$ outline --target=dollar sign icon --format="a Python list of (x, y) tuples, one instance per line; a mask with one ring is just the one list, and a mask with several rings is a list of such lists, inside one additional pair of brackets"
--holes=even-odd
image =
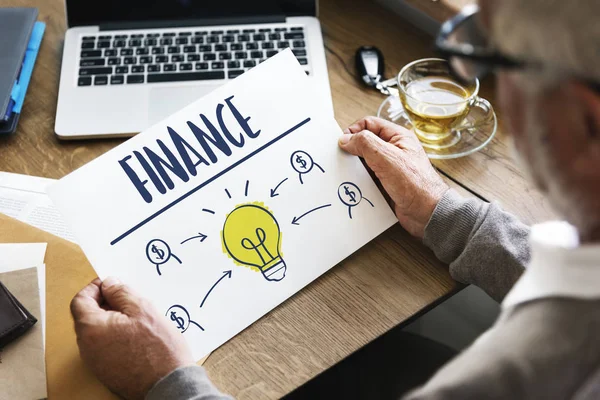
[(300, 165), (302, 169), (306, 169), (306, 167), (307, 161), (303, 159), (303, 157), (302, 156), (298, 154), (296, 158), (296, 163), (300, 164)]
[(356, 195), (354, 191), (350, 190), (349, 190), (348, 186), (344, 186), (345, 192), (345, 194), (349, 197), (351, 202), (356, 203)]
[(180, 317), (178, 317), (175, 311), (171, 311), (170, 318), (173, 321), (177, 324), (177, 328), (183, 331), (185, 327), (184, 324), (184, 318)]
[(159, 260), (163, 260), (165, 255), (165, 251), (159, 248), (154, 244), (153, 244), (151, 248), (152, 253), (155, 253), (157, 256)]

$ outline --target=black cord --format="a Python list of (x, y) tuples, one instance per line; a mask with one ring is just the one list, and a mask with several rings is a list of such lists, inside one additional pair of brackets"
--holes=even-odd
[(353, 78), (355, 78), (356, 74), (352, 71), (350, 69), (342, 57), (332, 49), (329, 46), (325, 45), (325, 49), (329, 52), (340, 61), (343, 66), (345, 71)]

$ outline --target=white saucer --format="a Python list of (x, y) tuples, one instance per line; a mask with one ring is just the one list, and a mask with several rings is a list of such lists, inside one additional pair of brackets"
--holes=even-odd
[[(443, 146), (421, 142), (426, 153), (432, 159), (451, 159), (466, 156), (478, 151), (485, 147), (493, 138), (497, 130), (497, 118), (491, 105), (487, 100), (479, 98), (472, 107), (465, 119), (452, 133), (455, 139), (451, 145)], [(408, 129), (412, 130), (413, 126), (408, 117), (398, 97), (394, 96), (390, 96), (383, 101), (378, 110), (377, 116), (395, 123)]]

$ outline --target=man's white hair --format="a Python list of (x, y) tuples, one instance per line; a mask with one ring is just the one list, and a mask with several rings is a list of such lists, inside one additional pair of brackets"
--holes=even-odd
[(495, 44), (504, 52), (517, 58), (543, 62), (550, 67), (557, 67), (559, 73), (566, 74), (570, 73), (600, 82), (600, 6), (600, 0), (489, 0), (488, 2), (495, 10), (491, 23), (491, 35)]
[(547, 119), (541, 117), (546, 111), (535, 107), (537, 97), (545, 95), (548, 88), (566, 79), (576, 77), (600, 82), (600, 24), (597, 19), (600, 15), (600, 0), (487, 0), (487, 5), (494, 8), (490, 23), (490, 32), (493, 43), (500, 51), (517, 59), (540, 62), (547, 66), (543, 71), (524, 71), (519, 82), (526, 96), (524, 113), (526, 122), (525, 133), (532, 153), (526, 163), (520, 156), (520, 163), (525, 167), (527, 175), (538, 183), (543, 182), (549, 199), (555, 209), (577, 226), (586, 230), (589, 225), (599, 223), (584, 212), (579, 194), (568, 190), (568, 182), (561, 182), (561, 174), (557, 173), (561, 167), (551, 156), (547, 148), (546, 138), (549, 130), (542, 122)]

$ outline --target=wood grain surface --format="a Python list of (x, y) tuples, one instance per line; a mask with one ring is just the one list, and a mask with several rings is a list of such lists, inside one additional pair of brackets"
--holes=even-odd
[[(214, 352), (204, 365), (218, 387), (240, 399), (279, 398), (438, 299), (461, 287), (450, 278), (446, 266), (436, 260), (430, 251), (396, 225), (338, 265)], [(122, 142), (118, 139), (60, 142), (53, 132), (65, 23), (63, 0), (0, 0), (0, 6), (21, 6), (38, 7), (41, 21), (46, 22), (47, 28), (25, 103), (17, 134), (0, 137), (0, 170), (54, 178), (60, 178)], [(375, 3), (365, 0), (321, 0), (320, 16), (325, 40), (331, 87), (337, 120), (343, 128), (362, 116), (375, 114), (384, 96), (359, 84), (354, 69), (354, 52), (359, 46), (367, 44), (377, 45), (385, 53), (388, 78), (395, 75), (403, 65), (412, 60), (433, 55), (431, 38)], [(553, 216), (547, 204), (527, 183), (511, 159), (509, 142), (501, 129), (487, 149), (466, 158), (435, 163), (448, 182), (467, 196), (469, 190), (490, 201), (498, 201), (528, 222), (539, 221)], [(49, 301), (47, 360), (50, 399), (70, 398), (71, 372), (80, 367), (65, 301)], [(86, 284), (92, 275), (88, 267), (69, 266), (47, 270), (48, 297), (65, 298), (64, 286), (71, 291)], [(108, 395), (95, 384), (91, 384), (86, 398), (102, 398)], [(494, 102), (492, 82), (485, 82), (481, 95)], [(59, 354), (66, 351), (74, 357), (68, 362)]]

